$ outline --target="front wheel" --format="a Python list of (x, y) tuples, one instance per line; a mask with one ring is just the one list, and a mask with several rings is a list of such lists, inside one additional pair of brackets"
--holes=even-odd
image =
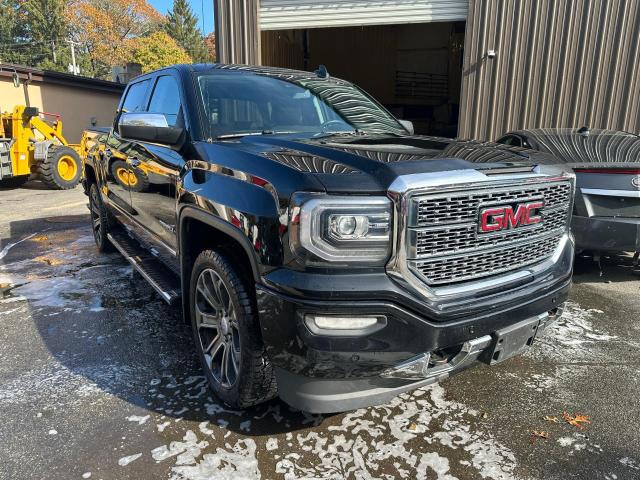
[(277, 391), (273, 367), (265, 352), (253, 299), (245, 283), (226, 257), (212, 250), (204, 250), (196, 259), (192, 272), (190, 284), (190, 299), (191, 321), (196, 348), (211, 389), (222, 401), (235, 408), (243, 408), (257, 404), (274, 397)]

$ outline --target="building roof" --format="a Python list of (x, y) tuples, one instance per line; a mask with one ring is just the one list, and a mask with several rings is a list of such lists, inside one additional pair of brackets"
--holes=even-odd
[(125, 84), (118, 83), (82, 76), (78, 76), (67, 73), (44, 70), (18, 65), (1, 63), (0, 66), (0, 78), (12, 77), (17, 74), (21, 82), (28, 81), (43, 83), (61, 85), (76, 88), (82, 88), (97, 91), (119, 94), (124, 90)]

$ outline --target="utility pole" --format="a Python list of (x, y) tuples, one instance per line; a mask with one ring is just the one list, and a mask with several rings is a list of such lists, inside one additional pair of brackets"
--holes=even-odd
[(79, 70), (76, 64), (75, 52), (75, 48), (76, 42), (72, 41), (73, 40), (68, 40), (66, 41), (70, 44), (72, 61), (72, 71), (73, 75), (77, 75), (79, 74)]

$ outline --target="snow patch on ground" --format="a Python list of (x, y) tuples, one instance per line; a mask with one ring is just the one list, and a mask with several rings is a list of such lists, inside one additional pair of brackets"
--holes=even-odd
[(194, 465), (179, 465), (172, 468), (173, 474), (169, 480), (260, 480), (261, 476), (256, 455), (256, 443), (252, 438), (238, 440), (233, 446), (226, 444), (227, 449), (217, 448), (215, 453), (207, 453), (202, 456), (202, 460), (197, 463), (194, 457), (188, 460)]
[(570, 436), (564, 436), (557, 439), (557, 443), (562, 447), (569, 449), (568, 455), (572, 456), (576, 453), (584, 451), (594, 454), (598, 454), (603, 452), (602, 447), (598, 444), (592, 442), (586, 434), (580, 433), (575, 433)]
[(126, 418), (128, 421), (137, 423), (138, 425), (142, 425), (147, 422), (150, 418), (150, 415), (142, 416), (132, 415)]
[(640, 471), (640, 462), (634, 460), (628, 457), (623, 457), (625, 458), (620, 459), (620, 463), (631, 469), (636, 471)]
[(118, 464), (121, 466), (126, 466), (138, 459), (142, 456), (142, 453), (138, 453), (129, 456), (123, 457), (119, 459)]
[[(100, 254), (95, 247), (92, 235), (81, 235), (77, 240), (66, 243), (66, 237), (58, 238), (65, 233), (55, 232), (46, 237), (51, 247), (37, 257), (4, 264), (0, 267), (0, 282), (14, 286), (5, 300), (18, 297), (27, 301), (30, 308), (45, 308), (69, 309), (83, 314), (87, 311), (100, 312), (104, 310), (101, 301), (101, 293), (104, 289), (105, 282), (122, 282), (132, 272), (131, 267), (114, 264), (112, 260), (119, 258), (116, 254), (110, 255)], [(81, 233), (90, 232), (90, 227), (80, 229)], [(21, 240), (29, 240), (34, 234)], [(39, 241), (37, 237), (31, 241)]]
[(67, 406), (86, 403), (88, 398), (93, 399), (97, 393), (102, 393), (111, 391), (135, 377), (135, 372), (130, 366), (113, 364), (111, 359), (105, 359), (104, 364), (79, 368), (72, 370), (61, 364), (53, 364), (20, 373), (11, 379), (3, 382), (0, 386), (0, 404), (11, 404), (20, 405), (32, 398), (46, 398), (49, 406), (63, 405)]
[(567, 302), (562, 316), (553, 324), (547, 328), (543, 335), (534, 342), (534, 346), (524, 354), (532, 359), (542, 355), (552, 360), (567, 361), (582, 361), (601, 360), (602, 350), (606, 343), (618, 339), (618, 337), (598, 330), (593, 324), (599, 323), (597, 317), (604, 313), (600, 310), (583, 308), (575, 302)]
[(276, 471), (288, 478), (380, 478), (382, 464), (391, 462), (398, 471), (398, 478), (419, 479), (434, 478), (430, 471), (434, 471), (438, 479), (449, 480), (457, 477), (450, 471), (449, 455), (463, 456), (465, 461), (483, 478), (504, 480), (513, 478), (516, 462), (513, 452), (495, 440), (491, 434), (475, 427), (479, 414), (463, 405), (446, 399), (443, 388), (436, 384), (419, 391), (396, 398), (388, 405), (359, 410), (345, 414), (340, 425), (329, 427), (327, 432), (296, 433), (297, 447), (277, 462)]
[(266, 449), (269, 451), (277, 450), (278, 448), (278, 439), (276, 438), (269, 438), (266, 443)]

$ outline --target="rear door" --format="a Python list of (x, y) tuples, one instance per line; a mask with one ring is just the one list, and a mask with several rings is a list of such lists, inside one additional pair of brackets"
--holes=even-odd
[[(172, 259), (176, 255), (177, 247), (176, 224), (176, 187), (180, 172), (185, 162), (181, 154), (175, 147), (136, 141), (127, 153), (129, 164), (139, 182), (139, 188), (131, 188), (130, 192), (134, 217), (140, 229), (139, 236), (150, 244), (153, 253)], [(184, 127), (184, 115), (178, 79), (171, 74), (163, 73), (154, 79), (146, 112), (164, 115), (168, 125)]]

